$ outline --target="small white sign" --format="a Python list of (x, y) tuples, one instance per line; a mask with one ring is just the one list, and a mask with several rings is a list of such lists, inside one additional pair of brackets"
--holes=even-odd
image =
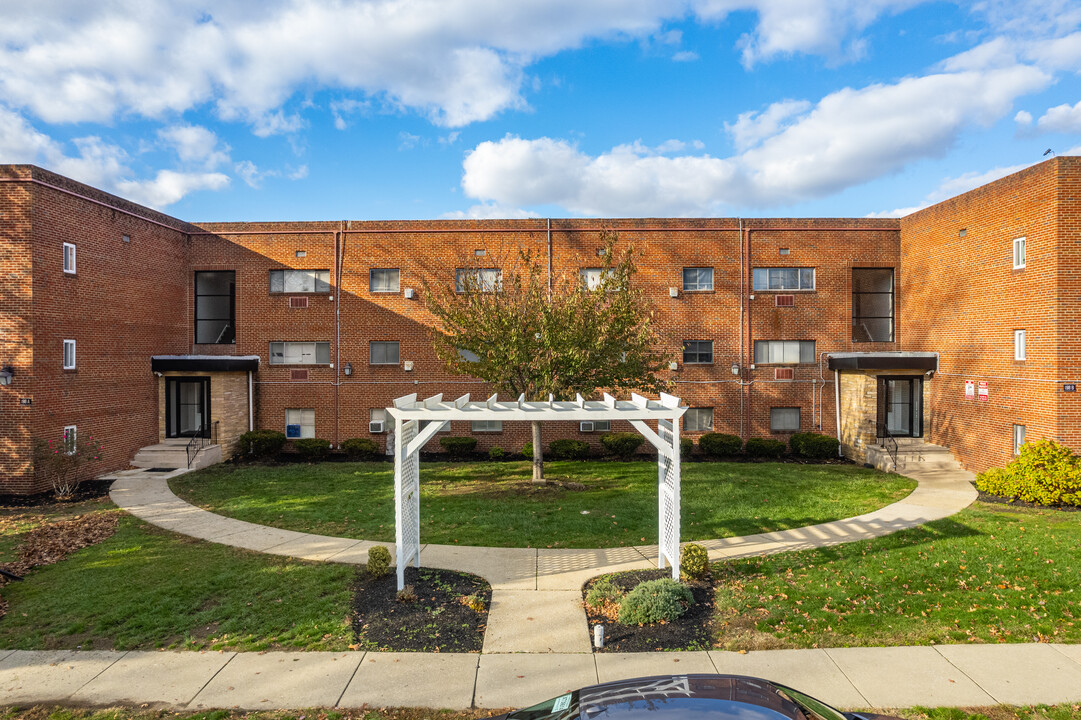
[(975, 383), (972, 381), (965, 381), (965, 395), (966, 399), (974, 399), (976, 394), (975, 391)]
[(989, 391), (987, 381), (978, 381), (978, 401), (989, 401)]

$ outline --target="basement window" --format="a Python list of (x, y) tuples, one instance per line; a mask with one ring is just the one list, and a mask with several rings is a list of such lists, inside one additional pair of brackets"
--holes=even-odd
[(852, 273), (852, 342), (894, 342), (894, 268), (853, 268)]
[(691, 408), (687, 410), (683, 417), (683, 430), (686, 432), (713, 432), (713, 420), (714, 410), (711, 406), (706, 408)]
[(483, 420), (481, 421), (472, 421), (471, 426), (471, 431), (475, 433), (492, 433), (503, 432), (502, 421), (496, 420)]
[(798, 432), (800, 428), (800, 408), (796, 407), (775, 407), (770, 409), (770, 430), (773, 432)]

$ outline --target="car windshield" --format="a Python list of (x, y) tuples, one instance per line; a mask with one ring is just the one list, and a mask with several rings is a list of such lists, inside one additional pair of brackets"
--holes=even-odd
[(575, 720), (579, 714), (579, 691), (574, 691), (521, 710), (509, 713), (508, 720)]
[(843, 714), (826, 704), (814, 698), (786, 686), (777, 685), (779, 692), (800, 707), (810, 720), (847, 720)]

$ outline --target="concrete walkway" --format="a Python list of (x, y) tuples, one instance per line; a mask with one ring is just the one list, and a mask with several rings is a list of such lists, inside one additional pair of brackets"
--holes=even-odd
[[(495, 548), (425, 544), (421, 550), (422, 565), (472, 573), (485, 578), (492, 586), (493, 594), (483, 648), (483, 653), (587, 653), (591, 651), (587, 622), (581, 600), (581, 588), (585, 581), (603, 573), (657, 567), (658, 549), (656, 545), (603, 549), (553, 549)], [(255, 551), (310, 560), (357, 564), (366, 562), (368, 549), (379, 543), (394, 552), (392, 544), (308, 534), (262, 526), (210, 513), (181, 500), (171, 492), (167, 481), (187, 470), (159, 473), (133, 470), (117, 473), (110, 495), (117, 505), (145, 521), (185, 535)], [(971, 474), (960, 470), (917, 469), (905, 473), (919, 482), (917, 488), (905, 499), (861, 516), (796, 529), (702, 542), (712, 561), (799, 550), (874, 538), (952, 515), (970, 504), (976, 497)]]

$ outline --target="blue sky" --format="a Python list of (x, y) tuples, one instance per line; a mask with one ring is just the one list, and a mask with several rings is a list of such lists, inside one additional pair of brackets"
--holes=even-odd
[(431, 219), (448, 217), (833, 216), (899, 216), (1043, 159), (1044, 150), (1081, 155), (1081, 4), (1073, 0), (926, 2), (905, 0), (218, 0), (39, 0), (0, 6), (0, 163), (34, 163), (189, 220)]

